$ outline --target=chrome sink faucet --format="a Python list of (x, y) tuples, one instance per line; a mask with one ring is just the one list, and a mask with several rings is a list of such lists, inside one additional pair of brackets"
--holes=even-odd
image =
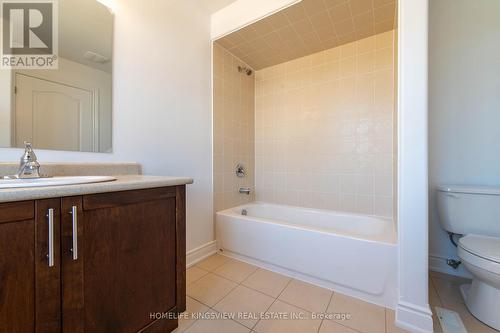
[(25, 151), (23, 155), (20, 159), (20, 165), (17, 173), (11, 176), (7, 176), (4, 178), (17, 179), (41, 178), (39, 170), (40, 169), (40, 165), (37, 160), (37, 158), (33, 150), (31, 142), (24, 142), (25, 147)]

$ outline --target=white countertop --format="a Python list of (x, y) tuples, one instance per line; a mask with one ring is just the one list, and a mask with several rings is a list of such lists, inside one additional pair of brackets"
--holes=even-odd
[(185, 177), (152, 176), (136, 175), (125, 175), (123, 176), (115, 176), (117, 180), (108, 182), (72, 185), (37, 187), (9, 189), (0, 189), (0, 203), (49, 198), (65, 197), (70, 196), (121, 191), (161, 187), (192, 184), (194, 179)]

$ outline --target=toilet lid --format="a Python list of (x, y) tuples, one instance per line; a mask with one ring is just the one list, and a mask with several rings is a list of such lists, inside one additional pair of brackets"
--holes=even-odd
[(494, 262), (500, 263), (500, 237), (491, 237), (475, 235), (468, 235), (459, 239), (459, 245), (465, 250), (475, 255)]

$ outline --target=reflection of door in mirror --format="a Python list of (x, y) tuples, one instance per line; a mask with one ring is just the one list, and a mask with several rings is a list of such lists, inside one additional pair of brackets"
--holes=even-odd
[(98, 130), (98, 117), (95, 117), (95, 106), (93, 92), (84, 89), (42, 79), (35, 78), (17, 73), (16, 77), (15, 128), (16, 147), (22, 147), (24, 141), (31, 141), (35, 147), (42, 147), (46, 149), (81, 151), (99, 151), (97, 136)]

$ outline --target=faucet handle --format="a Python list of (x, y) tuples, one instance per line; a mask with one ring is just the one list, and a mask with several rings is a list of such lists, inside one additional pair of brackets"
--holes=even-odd
[(32, 143), (27, 141), (24, 141), (24, 144), (25, 150), (30, 151), (34, 150), (32, 148)]
[(21, 163), (25, 163), (32, 162), (36, 164), (38, 164), (37, 161), (37, 157), (33, 149), (32, 144), (31, 142), (25, 141), (24, 140), (25, 150), (25, 151), (22, 157), (21, 158)]

